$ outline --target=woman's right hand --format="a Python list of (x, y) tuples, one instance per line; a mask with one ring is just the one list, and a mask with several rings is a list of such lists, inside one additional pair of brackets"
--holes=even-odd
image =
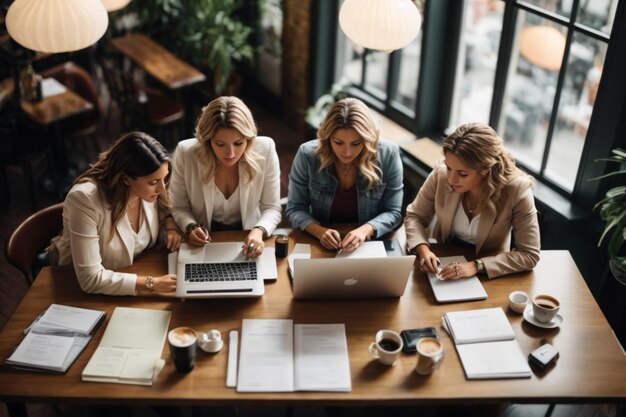
[(173, 274), (165, 275), (153, 278), (154, 285), (153, 290), (154, 292), (167, 293), (176, 291), (177, 276)]
[(190, 232), (187, 238), (187, 243), (193, 246), (203, 246), (211, 241), (211, 238), (208, 230), (201, 226), (197, 226)]
[(332, 229), (326, 229), (320, 238), (320, 242), (324, 248), (332, 250), (339, 250), (341, 247), (341, 241), (342, 241), (340, 233), (336, 230)]
[(419, 258), (420, 270), (423, 272), (430, 272), (436, 274), (438, 273), (438, 269), (440, 262), (438, 258), (430, 249), (428, 245), (424, 244), (419, 244), (415, 251)]

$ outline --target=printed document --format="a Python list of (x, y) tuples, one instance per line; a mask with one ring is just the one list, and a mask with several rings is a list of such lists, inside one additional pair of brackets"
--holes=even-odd
[(344, 324), (298, 324), (294, 326), (292, 320), (264, 320), (244, 319), (242, 323), (241, 347), (237, 385), (237, 392), (288, 392), (300, 390), (315, 391), (351, 391), (351, 384), (347, 344)]
[(83, 350), (91, 338), (91, 335), (107, 315), (104, 311), (100, 311), (55, 304), (51, 304), (24, 332), (26, 336), (10, 357), (6, 360), (6, 364), (15, 368), (47, 371), (57, 373), (64, 373)]

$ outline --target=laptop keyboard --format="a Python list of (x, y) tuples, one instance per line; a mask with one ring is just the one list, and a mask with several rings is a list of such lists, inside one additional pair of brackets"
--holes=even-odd
[(185, 280), (189, 282), (222, 282), (245, 281), (257, 280), (257, 263), (254, 261), (243, 261), (241, 262), (229, 262), (207, 263), (191, 263), (185, 264)]

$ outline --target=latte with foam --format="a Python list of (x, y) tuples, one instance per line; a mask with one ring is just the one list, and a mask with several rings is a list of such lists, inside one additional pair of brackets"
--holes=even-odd
[(168, 338), (169, 342), (173, 345), (179, 347), (186, 347), (196, 342), (197, 337), (195, 332), (193, 329), (186, 327), (179, 327), (169, 332)]

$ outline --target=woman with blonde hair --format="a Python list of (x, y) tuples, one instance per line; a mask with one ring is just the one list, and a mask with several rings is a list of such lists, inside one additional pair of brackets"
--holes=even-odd
[[(317, 133), (318, 138), (301, 145), (294, 159), (289, 178), (289, 189), (286, 215), (294, 227), (305, 231), (318, 239), (325, 248), (333, 250), (341, 249), (351, 253), (366, 240), (380, 237), (398, 227), (402, 221), (401, 208), (403, 195), (402, 168), (398, 146), (379, 137), (379, 130), (368, 107), (358, 99), (346, 98), (335, 103), (323, 121)], [(358, 223), (358, 227), (349, 232), (342, 238), (337, 230), (327, 225), (339, 223)]]
[(160, 226), (164, 226), (167, 249), (174, 251), (179, 248), (182, 236), (169, 214), (170, 202), (167, 188), (170, 166), (170, 156), (158, 141), (143, 132), (132, 132), (122, 136), (106, 151), (100, 154), (98, 159), (89, 169), (76, 179), (64, 202), (62, 235), (54, 239), (48, 249), (51, 265), (66, 265), (73, 263), (77, 278), (81, 287), (85, 292), (115, 295), (135, 295), (137, 291), (173, 292), (176, 287), (176, 275), (167, 275), (152, 277), (114, 271), (132, 264), (135, 257), (158, 241)]
[(271, 138), (257, 135), (257, 130), (251, 112), (239, 98), (225, 96), (214, 99), (203, 110), (197, 123), (195, 138), (184, 140), (179, 143), (174, 154), (172, 180), (173, 215), (178, 225), (186, 231), (187, 241), (190, 245), (201, 246), (211, 241), (211, 232), (226, 230), (251, 230), (244, 241), (244, 255), (249, 258), (257, 258), (265, 247), (263, 240), (271, 235), (281, 219), (280, 194), (280, 168), (274, 142)]
[[(439, 258), (430, 250), (427, 228), (435, 215), (436, 221), (432, 230), (433, 237), (440, 243), (451, 243), (474, 249), (477, 260), (445, 266), (440, 272), (441, 279), (457, 279), (484, 273), (490, 278), (533, 269), (540, 258), (540, 238), (537, 214), (532, 191), (533, 179), (516, 167), (514, 160), (504, 147), (502, 140), (491, 127), (480, 123), (468, 123), (459, 127), (443, 141), (444, 160), (429, 175), (414, 201), (408, 206), (404, 224), (406, 229), (408, 249), (419, 256), (422, 271), (437, 273)], [(513, 248), (511, 251), (511, 233), (513, 237)]]

